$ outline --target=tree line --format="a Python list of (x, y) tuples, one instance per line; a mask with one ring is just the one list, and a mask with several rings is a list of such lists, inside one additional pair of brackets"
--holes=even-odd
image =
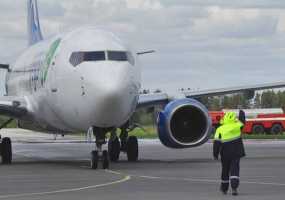
[(226, 108), (227, 109), (248, 109), (269, 108), (283, 108), (285, 105), (285, 91), (279, 91), (269, 90), (261, 93), (256, 93), (253, 99), (248, 99), (248, 97), (244, 94), (239, 94), (229, 95), (218, 97), (209, 97), (201, 98), (200, 101), (205, 104), (208, 108), (210, 110), (214, 110), (218, 111)]

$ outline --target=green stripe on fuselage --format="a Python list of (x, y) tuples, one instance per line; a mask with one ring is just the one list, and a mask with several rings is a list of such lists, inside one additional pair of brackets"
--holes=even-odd
[(52, 43), (48, 52), (46, 56), (45, 62), (45, 66), (42, 79), (44, 83), (46, 81), (48, 73), (48, 71), (50, 67), (51, 63), (56, 51), (60, 44), (61, 40), (62, 39), (58, 39)]

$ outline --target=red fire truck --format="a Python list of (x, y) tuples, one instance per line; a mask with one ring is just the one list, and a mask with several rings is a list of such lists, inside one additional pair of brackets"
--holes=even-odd
[[(261, 134), (265, 133), (270, 134), (282, 134), (285, 129), (285, 114), (279, 114), (275, 113), (277, 114), (257, 114), (256, 117), (251, 118), (247, 118), (246, 121), (245, 125), (243, 129), (243, 133), (250, 134)], [(219, 123), (220, 119), (224, 116), (224, 112), (222, 111), (210, 111), (209, 113), (212, 119), (212, 122), (214, 130), (216, 129)]]

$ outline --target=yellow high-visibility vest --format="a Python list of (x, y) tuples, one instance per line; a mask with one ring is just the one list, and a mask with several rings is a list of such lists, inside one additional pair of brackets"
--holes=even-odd
[(235, 120), (227, 123), (223, 123), (223, 125), (219, 127), (216, 131), (214, 138), (215, 140), (219, 140), (224, 143), (225, 142), (227, 142), (232, 141), (241, 137), (241, 128), (243, 125), (239, 120)]

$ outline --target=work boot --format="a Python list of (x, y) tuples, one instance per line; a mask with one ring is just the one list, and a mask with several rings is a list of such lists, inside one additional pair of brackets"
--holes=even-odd
[(238, 194), (237, 189), (232, 189), (232, 194), (233, 196), (237, 196)]

